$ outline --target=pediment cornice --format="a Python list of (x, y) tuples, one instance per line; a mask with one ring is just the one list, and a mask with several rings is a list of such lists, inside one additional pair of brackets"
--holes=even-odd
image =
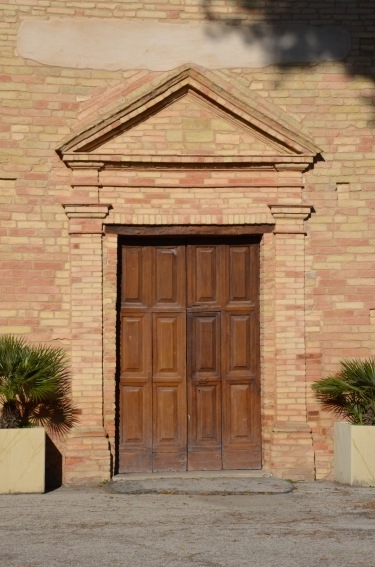
[[(133, 90), (110, 114), (92, 122), (70, 137), (58, 148), (57, 152), (66, 165), (72, 169), (86, 167), (96, 169), (157, 166), (163, 167), (239, 167), (304, 170), (312, 164), (321, 151), (309, 138), (288, 123), (288, 117), (282, 116), (280, 110), (276, 109), (271, 113), (266, 113), (255, 105), (252, 100), (245, 100), (242, 92), (236, 92), (235, 85), (213, 80), (194, 67), (183, 67), (171, 74), (163, 75), (156, 84), (155, 81)], [(266, 150), (243, 152), (239, 155), (235, 150), (224, 155), (214, 155), (209, 151), (202, 150), (197, 154), (193, 152), (178, 156), (173, 150), (160, 152), (156, 149), (146, 154), (129, 151), (106, 152), (109, 143), (121, 135), (128, 133), (141, 124), (188, 95), (216, 115), (228, 121), (238, 131), (253, 136)], [(280, 120), (274, 118), (279, 113)]]

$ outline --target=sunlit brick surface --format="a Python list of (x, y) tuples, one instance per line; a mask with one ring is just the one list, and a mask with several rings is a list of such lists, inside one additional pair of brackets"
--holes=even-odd
[[(141, 2), (17, 2), (3, 5), (3, 20), (0, 24), (0, 80), (1, 98), (0, 147), (1, 333), (15, 333), (33, 341), (65, 346), (71, 359), (73, 397), (81, 413), (79, 425), (67, 442), (55, 441), (65, 456), (65, 482), (99, 481), (109, 478), (115, 458), (115, 417), (117, 236), (104, 234), (103, 224), (152, 225), (194, 224), (237, 225), (274, 222), (274, 232), (263, 235), (261, 247), (261, 354), (264, 469), (286, 478), (324, 478), (332, 474), (332, 417), (321, 409), (311, 393), (310, 383), (334, 370), (342, 357), (368, 357), (374, 353), (374, 279), (375, 273), (374, 192), (373, 83), (370, 76), (374, 53), (368, 39), (375, 35), (372, 17), (364, 5), (356, 10), (354, 4), (341, 14), (337, 2), (297, 2), (289, 14), (285, 2), (257, 2), (253, 10), (245, 7), (243, 2), (189, 0)], [(225, 22), (236, 20), (244, 26), (253, 22), (305, 21), (317, 25), (342, 25), (352, 33), (352, 51), (345, 61), (253, 69), (221, 69), (210, 73), (210, 78), (234, 88), (264, 115), (302, 133), (322, 149), (323, 159), (304, 172), (205, 167), (135, 167), (124, 170), (70, 170), (55, 152), (65, 140), (114, 111), (137, 87), (149, 93), (160, 74), (153, 71), (106, 71), (45, 66), (17, 56), (16, 37), (23, 19), (52, 17), (121, 18), (176, 22), (201, 21), (209, 17)], [(184, 156), (209, 154), (223, 160), (230, 155), (247, 156), (249, 146), (257, 156), (271, 153), (264, 141), (228, 119), (224, 108), (221, 116), (189, 94), (174, 105), (167, 106), (107, 143), (107, 155)], [(293, 213), (288, 204), (314, 208)]]

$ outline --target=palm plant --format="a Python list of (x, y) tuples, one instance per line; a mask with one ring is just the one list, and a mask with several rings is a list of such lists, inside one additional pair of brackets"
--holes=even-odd
[(9, 335), (5, 335), (0, 338), (0, 428), (32, 427), (38, 425), (44, 426), (50, 431), (59, 435), (66, 434), (77, 421), (76, 412), (69, 395), (70, 391), (68, 364), (66, 353), (61, 348), (48, 346), (27, 344), (23, 339)]
[(375, 358), (371, 358), (366, 360), (350, 359), (341, 361), (341, 370), (336, 374), (333, 374), (314, 383), (312, 387), (315, 392), (317, 397), (322, 403), (325, 408), (346, 419), (353, 424), (360, 425), (375, 425)]

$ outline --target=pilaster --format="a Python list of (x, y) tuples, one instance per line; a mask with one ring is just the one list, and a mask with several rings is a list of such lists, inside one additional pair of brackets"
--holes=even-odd
[(270, 205), (271, 212), (276, 222), (274, 231), (275, 249), (274, 314), (276, 388), (275, 397), (275, 420), (272, 430), (271, 468), (276, 475), (296, 479), (314, 479), (314, 458), (311, 429), (307, 422), (305, 348), (305, 221), (310, 217), (312, 208), (305, 205)]
[(80, 413), (79, 423), (68, 438), (65, 456), (64, 483), (74, 483), (97, 482), (110, 479), (110, 457), (109, 444), (103, 425), (103, 338), (102, 257), (103, 220), (108, 214), (110, 205), (88, 204), (64, 204), (64, 208), (69, 220), (70, 246), (71, 295), (71, 319), (72, 341), (71, 359), (72, 365), (72, 398)]

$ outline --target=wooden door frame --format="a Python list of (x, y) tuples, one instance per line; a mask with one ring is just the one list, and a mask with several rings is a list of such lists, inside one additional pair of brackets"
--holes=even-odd
[[(167, 227), (175, 229), (166, 231), (164, 227), (138, 227), (137, 234), (133, 234), (133, 227), (112, 227), (108, 229), (108, 234), (116, 234), (120, 237), (118, 241), (118, 298), (117, 331), (118, 340), (117, 349), (121, 349), (120, 339), (121, 333), (120, 324), (121, 310), (121, 301), (120, 297), (122, 288), (121, 276), (123, 272), (121, 247), (128, 244), (137, 246), (141, 245), (150, 246), (183, 244), (187, 246), (191, 244), (213, 244), (217, 245), (224, 244), (255, 244), (258, 248), (256, 255), (255, 269), (257, 274), (256, 279), (257, 296), (255, 313), (256, 327), (256, 352), (255, 356), (256, 364), (255, 371), (259, 401), (259, 407), (261, 411), (261, 384), (260, 351), (260, 336), (259, 273), (259, 253), (261, 238), (259, 232), (244, 234), (243, 227), (232, 226), (230, 231), (221, 231), (219, 227), (202, 227), (208, 230), (202, 232), (201, 227), (190, 226), (187, 234), (182, 234), (184, 227)], [(117, 368), (116, 379), (116, 413), (117, 417), (116, 430), (116, 470), (120, 465), (119, 459), (120, 445), (121, 410), (120, 403), (120, 368)], [(260, 460), (262, 453), (261, 422), (261, 412), (256, 418), (260, 434)], [(121, 361), (118, 354), (118, 366)], [(188, 441), (185, 449), (188, 451)], [(188, 308), (186, 312), (188, 318)], [(188, 396), (188, 390), (185, 395)], [(259, 465), (253, 467), (259, 468)]]

